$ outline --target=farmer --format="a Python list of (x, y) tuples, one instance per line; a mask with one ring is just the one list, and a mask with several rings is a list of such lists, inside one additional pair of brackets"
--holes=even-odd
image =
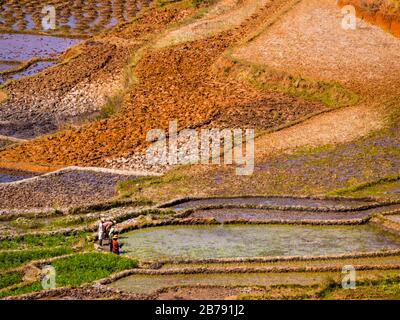
[[(104, 238), (102, 239), (108, 239), (109, 231), (113, 224), (113, 222), (109, 220), (104, 220), (103, 222), (104, 234)], [(109, 238), (109, 241), (111, 241), (111, 238)]]
[(117, 234), (118, 232), (116, 227), (115, 226), (116, 222), (114, 221), (113, 220), (113, 225), (110, 230), (108, 234), (109, 238), (109, 242), (110, 252), (112, 252), (112, 242), (113, 236)]
[(115, 222), (110, 221), (112, 220), (109, 220), (105, 221), (103, 225), (104, 225), (105, 230), (107, 233), (108, 234), (110, 229), (114, 223)]
[(112, 243), (112, 253), (119, 255), (120, 253), (120, 248), (121, 248), (123, 244), (119, 244), (118, 241), (118, 236), (116, 233), (114, 236), (113, 234)]
[(101, 218), (99, 222), (98, 229), (98, 235), (99, 245), (102, 246), (105, 233), (104, 220), (104, 218)]

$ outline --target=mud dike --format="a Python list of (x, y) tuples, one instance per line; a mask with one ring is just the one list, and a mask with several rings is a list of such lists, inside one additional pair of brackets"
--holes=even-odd
[[(127, 271), (99, 282), (114, 290), (120, 290), (126, 294), (132, 294), (161, 299), (183, 297), (189, 299), (195, 297), (220, 298), (247, 293), (258, 294), (268, 292), (277, 284), (313, 286), (330, 276), (336, 279), (341, 273), (342, 267), (347, 264), (353, 264), (362, 278), (373, 279), (377, 271), (386, 276), (398, 274), (400, 242), (396, 236), (368, 223), (372, 216), (387, 216), (393, 222), (400, 211), (400, 203), (379, 203), (366, 199), (269, 197), (244, 197), (236, 198), (180, 199), (160, 206), (175, 209), (175, 220), (165, 224), (185, 224), (178, 226), (161, 226), (133, 231), (123, 234), (121, 239), (126, 244), (124, 248), (128, 255), (139, 257), (144, 264), (144, 269)], [(364, 226), (337, 226), (345, 222), (352, 224), (362, 217)], [(335, 226), (312, 226), (313, 221), (323, 224), (338, 224)], [(316, 219), (308, 222), (304, 220), (304, 214)], [(290, 216), (290, 220), (281, 219), (285, 215)], [(225, 220), (233, 215), (236, 220)], [(129, 230), (132, 226), (124, 226)], [(297, 226), (288, 224), (303, 224)]]
[[(156, 299), (201, 298), (218, 299), (247, 295), (268, 295), (275, 292), (275, 287), (299, 285), (307, 289), (311, 298), (318, 298), (317, 288), (322, 291), (321, 284), (328, 278), (340, 281), (343, 266), (352, 265), (356, 270), (359, 281), (375, 280), (384, 277), (397, 277), (400, 269), (400, 239), (395, 233), (394, 224), (400, 230), (398, 220), (400, 209), (400, 203), (392, 202), (383, 203), (368, 199), (313, 197), (255, 197), (218, 198), (182, 198), (145, 210), (136, 210), (122, 207), (116, 211), (118, 226), (122, 233), (119, 239), (125, 244), (122, 255), (140, 260), (139, 268), (123, 271), (79, 288), (59, 288), (45, 292), (34, 293), (19, 297), (23, 299), (71, 299), (75, 297), (95, 299), (105, 296), (120, 299)], [(303, 221), (305, 214), (315, 218), (322, 226), (314, 226), (312, 222)], [(290, 221), (280, 219), (286, 215), (290, 216)], [(225, 220), (233, 215), (236, 220)], [(39, 264), (50, 263), (42, 260)], [(359, 218), (362, 222), (354, 223)]]
[(82, 2), (78, 1), (53, 0), (44, 2), (40, 1), (31, 1), (28, 3), (16, 3), (12, 1), (4, 1), (0, 6), (1, 10), (0, 19), (0, 29), (9, 31), (20, 32), (44, 32), (42, 25), (42, 18), (44, 15), (42, 11), (45, 7), (52, 6), (54, 9), (58, 18), (54, 29), (46, 30), (49, 33), (60, 33), (78, 35), (88, 35), (97, 33), (102, 30), (111, 28), (117, 24), (132, 20), (144, 8), (148, 7), (152, 1), (146, 0), (141, 0), (137, 1), (133, 0), (114, 0), (110, 1), (106, 0), (98, 0)]

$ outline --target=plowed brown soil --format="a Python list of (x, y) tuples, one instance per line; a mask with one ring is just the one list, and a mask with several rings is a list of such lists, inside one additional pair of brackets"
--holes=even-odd
[[(28, 143), (9, 148), (0, 153), (0, 161), (25, 162), (32, 162), (56, 165), (103, 165), (108, 158), (125, 155), (136, 150), (142, 150), (146, 145), (145, 139), (148, 131), (155, 128), (167, 129), (169, 120), (177, 119), (179, 129), (186, 127), (197, 127), (202, 124), (212, 121), (221, 126), (237, 127), (237, 119), (241, 119), (241, 124), (256, 126), (260, 128), (279, 126), (305, 114), (319, 111), (326, 107), (319, 104), (309, 103), (277, 93), (263, 92), (239, 81), (229, 79), (214, 71), (213, 64), (225, 51), (251, 32), (274, 11), (276, 5), (282, 4), (283, 0), (269, 3), (236, 29), (223, 32), (209, 38), (162, 49), (150, 49), (145, 52), (135, 71), (139, 83), (125, 96), (122, 110), (114, 117), (89, 124), (78, 129), (65, 131), (50, 137), (44, 137)], [(133, 30), (120, 32), (127, 37), (139, 34)], [(261, 116), (267, 116), (268, 121), (260, 120)]]
[[(0, 134), (19, 137), (28, 138), (57, 130), (62, 123), (72, 121), (75, 117), (94, 112), (97, 108), (90, 99), (90, 91), (82, 101), (72, 101), (71, 92), (81, 83), (104, 83), (114, 70), (122, 68), (129, 54), (129, 50), (125, 48), (118, 48), (114, 45), (102, 43), (97, 41), (89, 41), (74, 50), (85, 52), (75, 59), (44, 71), (40, 75), (33, 77), (28, 77), (16, 82), (11, 82), (6, 88), (10, 98), (0, 107), (0, 118), (2, 122), (0, 129)], [(69, 95), (69, 99), (63, 99)]]
[(22, 79), (16, 82), (12, 82), (3, 89), (8, 93), (9, 99), (0, 107), (0, 134), (18, 137), (29, 138), (53, 132), (71, 123), (81, 123), (86, 119), (94, 118), (98, 109), (112, 93), (120, 87), (123, 76), (123, 69), (132, 53), (145, 43), (150, 34), (157, 32), (189, 15), (193, 11), (189, 9), (183, 10), (171, 9), (157, 9), (154, 15), (146, 12), (139, 18), (137, 23), (124, 28), (123, 35), (130, 34), (130, 41), (117, 37), (118, 29), (106, 37), (97, 37), (67, 51), (60, 59), (62, 63), (35, 76)]

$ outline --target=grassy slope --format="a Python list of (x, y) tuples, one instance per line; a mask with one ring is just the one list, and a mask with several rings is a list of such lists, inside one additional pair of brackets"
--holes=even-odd
[[(97, 280), (108, 276), (111, 274), (127, 269), (131, 269), (137, 267), (137, 261), (130, 259), (119, 257), (113, 254), (91, 253), (87, 253), (85, 254), (79, 254), (68, 257), (58, 259), (51, 263), (56, 272), (56, 287), (77, 286)], [(24, 285), (10, 288), (0, 292), (0, 298), (43, 290), (40, 281)]]

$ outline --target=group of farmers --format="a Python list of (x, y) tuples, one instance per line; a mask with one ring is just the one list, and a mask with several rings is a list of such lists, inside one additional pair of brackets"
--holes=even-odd
[(109, 247), (109, 251), (115, 254), (119, 255), (120, 253), (120, 249), (123, 245), (118, 242), (118, 231), (115, 225), (116, 225), (116, 221), (106, 220), (105, 218), (101, 218), (99, 222), (98, 229), (98, 239), (100, 247), (104, 246), (103, 245), (103, 240), (109, 239), (108, 240)]

